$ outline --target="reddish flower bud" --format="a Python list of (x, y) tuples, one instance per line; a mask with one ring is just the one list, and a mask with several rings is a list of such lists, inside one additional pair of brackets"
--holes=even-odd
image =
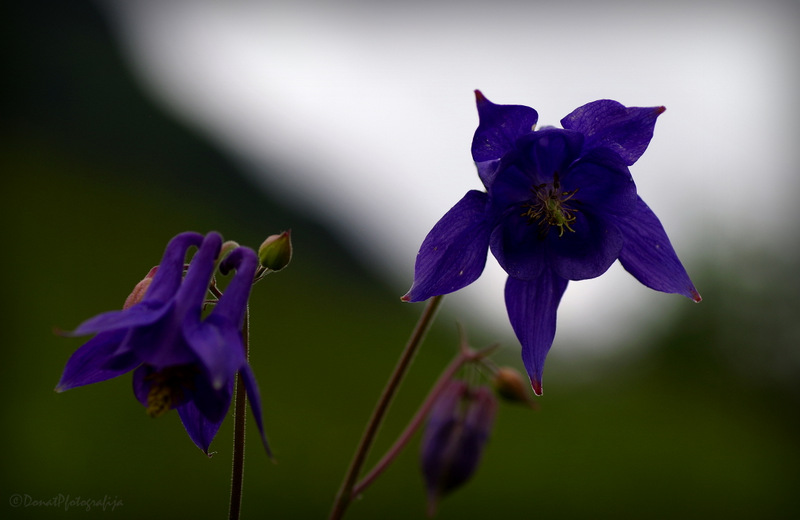
[(529, 387), (522, 375), (516, 370), (510, 367), (501, 367), (495, 372), (492, 383), (498, 395), (504, 400), (513, 403), (519, 403), (524, 404), (532, 408), (538, 408), (537, 403), (531, 398)]
[(134, 288), (131, 294), (126, 299), (123, 305), (123, 310), (127, 309), (132, 306), (142, 301), (158, 269), (158, 266), (154, 266), (148, 273)]

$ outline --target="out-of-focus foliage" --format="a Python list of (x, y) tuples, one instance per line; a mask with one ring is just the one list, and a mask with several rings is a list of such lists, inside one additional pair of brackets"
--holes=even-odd
[[(0, 484), (3, 518), (87, 517), (84, 508), (12, 507), (8, 501), (15, 492), (42, 501), (58, 495), (123, 501), (112, 514), (119, 518), (224, 518), (230, 479), (231, 424), (227, 421), (211, 448), (218, 453), (209, 459), (187, 440), (176, 414), (150, 420), (133, 397), (129, 376), (56, 395), (53, 390), (66, 360), (82, 340), (55, 337), (53, 327), (70, 328), (98, 312), (118, 308), (137, 281), (157, 262), (169, 237), (183, 230), (219, 230), (225, 237), (256, 248), (267, 235), (292, 227), (295, 252), (291, 266), (256, 286), (252, 303), (252, 364), (261, 384), (266, 427), (278, 464), (267, 461), (251, 420), (243, 512), (245, 518), (324, 518), (374, 401), (421, 308), (398, 301), (405, 287), (388, 287), (368, 274), (303, 208), (265, 195), (246, 183), (233, 163), (149, 104), (126, 69), (104, 18), (90, 4), (21, 2), (2, 18), (4, 88), (2, 131), (2, 326), (0, 330), (0, 391), (5, 398)], [(554, 358), (540, 412), (502, 405), (481, 466), (466, 488), (443, 500), (438, 518), (534, 517), (543, 518), (788, 518), (800, 514), (800, 420), (798, 251), (788, 246), (780, 260), (743, 249), (735, 258), (708, 259), (708, 267), (692, 272), (705, 302), (683, 305), (650, 336), (632, 338), (624, 364), (599, 364), (587, 380), (562, 358)], [(415, 442), (348, 513), (351, 519), (424, 517), (425, 497)], [(445, 312), (415, 362), (378, 440), (377, 451), (388, 446), (458, 345), (452, 317)], [(500, 353), (503, 362), (521, 368), (515, 346)], [(477, 347), (492, 339), (469, 330)]]

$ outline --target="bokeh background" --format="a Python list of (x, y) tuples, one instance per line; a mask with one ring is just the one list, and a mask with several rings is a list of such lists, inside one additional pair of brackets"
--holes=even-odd
[[(176, 413), (151, 421), (132, 396), (129, 376), (56, 395), (53, 390), (64, 364), (82, 341), (53, 335), (99, 312), (118, 308), (135, 283), (157, 262), (169, 237), (183, 230), (216, 231), (254, 248), (268, 235), (291, 227), (296, 251), (291, 267), (258, 285), (252, 300), (252, 364), (261, 384), (268, 433), (279, 463), (271, 464), (254, 441), (248, 449), (243, 510), (244, 518), (325, 518), (368, 414), (422, 308), (398, 301), (410, 283), (415, 249), (437, 217), (476, 183), (467, 148), (476, 122), (470, 91), (479, 87), (495, 102), (534, 105), (547, 125), (585, 101), (612, 96), (629, 105), (668, 105), (650, 149), (632, 171), (644, 197), (657, 209), (704, 299), (700, 305), (643, 289), (617, 268), (598, 281), (572, 285), (567, 294), (538, 412), (503, 405), (482, 465), (471, 483), (442, 502), (438, 518), (796, 518), (800, 513), (800, 288), (796, 198), (798, 2), (773, 0), (762, 2), (672, 2), (668, 7), (629, 2), (500, 2), (496, 6), (439, 2), (388, 3), (234, 2), (226, 12), (213, 2), (7, 2), (0, 32), (3, 53), (2, 180), (3, 281), (0, 382), (4, 403), (0, 489), (4, 517), (216, 518), (226, 516), (230, 470), (231, 421), (224, 423), (209, 460), (187, 439)], [(466, 323), (475, 347), (501, 340), (497, 361), (520, 368), (518, 349), (501, 309), (502, 278), (490, 266), (485, 281), (446, 303), (391, 411), (371, 460), (388, 447), (457, 347), (456, 319)], [(423, 518), (424, 496), (416, 440), (381, 479), (350, 509), (347, 518)], [(43, 501), (59, 495), (122, 502), (114, 511), (11, 506), (15, 493)], [(264, 95), (266, 108), (235, 103)]]

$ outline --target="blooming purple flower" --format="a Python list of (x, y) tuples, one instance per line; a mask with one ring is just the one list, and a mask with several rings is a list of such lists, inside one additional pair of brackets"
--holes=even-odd
[[(145, 294), (134, 299), (135, 303), (122, 310), (103, 313), (83, 323), (69, 335), (97, 334), (73, 354), (67, 364), (56, 390), (61, 391), (106, 380), (133, 370), (134, 393), (151, 416), (159, 416), (173, 408), (177, 410), (192, 441), (206, 453), (229, 408), (236, 372), (243, 377), (253, 413), (266, 448), (258, 387), (245, 357), (241, 330), (254, 274), (259, 263), (255, 252), (245, 247), (235, 248), (218, 266), (223, 273), (236, 269), (235, 275), (210, 314), (202, 320), (202, 313), (211, 279), (222, 244), (222, 236), (212, 232), (205, 236), (187, 231), (170, 240), (158, 269), (136, 287), (135, 294), (144, 284)], [(188, 248), (199, 245), (184, 278), (184, 259)]]
[(465, 382), (458, 380), (451, 380), (431, 408), (422, 441), (421, 464), (428, 494), (429, 512), (431, 517), (440, 498), (465, 483), (472, 475), (478, 466), (486, 442), (492, 427), (497, 406), (497, 402), (491, 391), (486, 387), (470, 388)]
[(659, 291), (682, 294), (697, 302), (701, 299), (673, 249), (658, 218), (638, 195), (628, 167), (640, 157), (649, 144), (657, 116), (664, 112), (664, 107), (629, 108), (610, 100), (599, 100), (580, 107), (561, 120), (563, 129), (550, 127), (534, 130), (539, 116), (533, 108), (515, 105), (495, 105), (476, 90), (479, 125), (473, 138), (472, 155), (486, 192), (470, 190), (432, 229), (422, 244), (416, 260), (414, 283), (402, 300), (415, 302), (461, 289), (481, 276), (489, 249), (509, 276), (504, 291), (509, 320), (522, 346), (522, 357), (535, 392), (541, 395), (541, 380), (545, 358), (555, 335), (557, 307), (569, 281), (587, 279), (602, 275), (616, 259), (644, 285)]

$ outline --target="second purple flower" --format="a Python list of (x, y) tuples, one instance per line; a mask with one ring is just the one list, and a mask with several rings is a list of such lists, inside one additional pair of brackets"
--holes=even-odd
[(644, 285), (659, 291), (682, 294), (698, 302), (701, 298), (678, 258), (658, 218), (638, 195), (628, 167), (636, 162), (650, 142), (657, 117), (665, 111), (664, 107), (630, 108), (610, 100), (600, 100), (582, 106), (561, 120), (562, 128), (545, 127), (537, 130), (538, 112), (527, 106), (493, 104), (476, 90), (479, 125), (473, 138), (472, 155), (485, 191), (470, 190), (432, 229), (422, 244), (416, 260), (414, 283), (402, 300), (414, 302), (461, 289), (476, 280), (483, 271), (489, 249), (509, 276), (504, 293), (509, 319), (522, 347), (522, 357), (536, 394), (542, 394), (541, 382), (545, 359), (555, 336), (557, 306), (570, 280), (592, 279), (604, 273), (616, 260)]

